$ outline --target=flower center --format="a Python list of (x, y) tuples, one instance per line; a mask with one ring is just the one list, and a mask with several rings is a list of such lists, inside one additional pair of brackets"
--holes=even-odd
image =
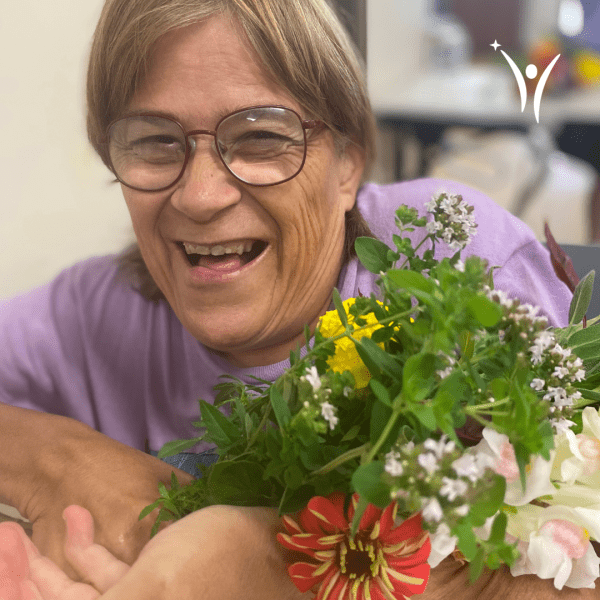
[(338, 552), (338, 560), (341, 573), (346, 574), (348, 578), (362, 580), (371, 575), (376, 575), (379, 569), (379, 562), (374, 544), (368, 537), (364, 537), (359, 535), (354, 539), (348, 538), (340, 544)]

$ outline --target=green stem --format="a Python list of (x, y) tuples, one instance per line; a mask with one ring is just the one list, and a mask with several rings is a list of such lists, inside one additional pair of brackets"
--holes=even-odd
[(504, 405), (510, 402), (510, 398), (509, 397), (493, 402), (482, 404), (467, 406), (464, 409), (466, 413), (472, 416), (477, 413), (493, 408)]
[(271, 409), (271, 405), (267, 403), (265, 412), (258, 427), (254, 432), (251, 438), (248, 442), (245, 452), (247, 452), (252, 446), (256, 440), (258, 436), (263, 429), (267, 422)]
[[(417, 250), (429, 239), (433, 239), (433, 235), (429, 233), (414, 249), (414, 255), (412, 256), (416, 255)], [(399, 268), (401, 269), (405, 266), (409, 259), (407, 256)]]
[(311, 476), (319, 476), (327, 473), (335, 469), (345, 462), (361, 456), (369, 445), (368, 442), (358, 447), (351, 449), (340, 455), (322, 467), (314, 471), (312, 471)]
[(379, 438), (367, 455), (364, 462), (367, 463), (371, 462), (377, 454), (379, 450), (389, 435), (391, 431), (394, 426), (397, 419), (402, 411), (402, 407), (398, 404), (393, 410), (392, 414)]

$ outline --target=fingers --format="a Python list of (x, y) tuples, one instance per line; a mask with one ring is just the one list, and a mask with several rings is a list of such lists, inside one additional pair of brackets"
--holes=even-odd
[(19, 532), (20, 526), (14, 523), (0, 523), (0, 598), (3, 600), (21, 600), (20, 588), (22, 583), (28, 577), (28, 562), (24, 547), (19, 536)]
[(104, 547), (94, 543), (94, 523), (90, 512), (81, 506), (71, 505), (64, 510), (63, 517), (66, 522), (67, 535), (65, 545), (65, 556), (74, 568), (84, 580), (92, 584), (96, 590), (103, 593), (113, 586), (129, 571), (130, 566), (119, 560)]

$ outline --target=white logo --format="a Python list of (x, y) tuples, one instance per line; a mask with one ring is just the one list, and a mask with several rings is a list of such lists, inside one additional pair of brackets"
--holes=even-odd
[[(559, 53), (545, 69), (537, 84), (534, 96), (534, 111), (537, 123), (539, 123), (539, 115), (542, 93), (551, 72), (560, 55)], [(503, 51), (500, 51), (506, 59), (514, 74), (518, 85), (521, 98), (521, 112), (525, 111), (524, 110), (527, 98), (527, 94), (525, 81), (519, 69), (512, 59)], [(526, 68), (525, 73), (528, 78), (532, 79), (536, 77), (538, 71), (536, 65), (530, 63)], [(494, 44), (490, 44), (496, 51), (500, 44), (495, 40)]]

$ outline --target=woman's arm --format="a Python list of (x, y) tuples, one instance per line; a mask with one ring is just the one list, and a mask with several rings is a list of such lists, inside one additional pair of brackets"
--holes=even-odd
[[(202, 600), (307, 600), (312, 594), (300, 594), (292, 583), (286, 571), (286, 560), (292, 559), (274, 538), (280, 527), (276, 512), (270, 509), (215, 506), (191, 514), (160, 532), (145, 546), (136, 562), (130, 567), (117, 559), (103, 547), (94, 543), (94, 525), (89, 511), (72, 505), (64, 511), (68, 534), (65, 546), (65, 554), (78, 573), (91, 584), (76, 583), (48, 559), (42, 556), (18, 525), (12, 523), (0, 524), (0, 597), (15, 600), (127, 600)], [(9, 566), (2, 573), (2, 560)]]

